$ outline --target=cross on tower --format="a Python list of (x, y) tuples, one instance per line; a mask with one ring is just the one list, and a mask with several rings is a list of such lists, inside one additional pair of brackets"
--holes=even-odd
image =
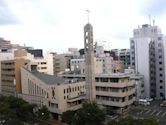
[(90, 10), (86, 10), (87, 12), (88, 24), (89, 22), (89, 16)]

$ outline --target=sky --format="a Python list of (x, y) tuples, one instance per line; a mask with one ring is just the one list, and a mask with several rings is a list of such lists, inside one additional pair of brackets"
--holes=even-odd
[(87, 21), (87, 14), (86, 9), (90, 10), (90, 22), (93, 26), (94, 38), (94, 42), (98, 41), (99, 45), (104, 45), (105, 49), (124, 48), (129, 48), (129, 39), (133, 34), (133, 29), (146, 23), (150, 23), (149, 19), (149, 15), (151, 15), (151, 19), (155, 19), (155, 25), (158, 25), (162, 30), (163, 34), (166, 34), (166, 0), (0, 0), (0, 36), (7, 40), (11, 40), (11, 43), (29, 46), (31, 46), (37, 49), (42, 49), (46, 52), (54, 52), (61, 53), (66, 52), (68, 48), (84, 48), (83, 35), (83, 28)]

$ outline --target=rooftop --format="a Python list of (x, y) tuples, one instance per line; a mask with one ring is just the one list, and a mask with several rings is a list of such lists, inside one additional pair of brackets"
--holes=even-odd
[(71, 79), (73, 80), (69, 79), (60, 77), (58, 77), (51, 75), (46, 74), (38, 72), (31, 72), (33, 75), (42, 81), (49, 85), (57, 84), (57, 85), (62, 84), (66, 84), (75, 83), (79, 81), (76, 79)]
[[(97, 77), (101, 77), (106, 78), (106, 77), (109, 78), (122, 78), (129, 77), (132, 75), (129, 73), (114, 73), (106, 74), (100, 73), (102, 74), (95, 74), (96, 79)], [(69, 73), (59, 74), (60, 76), (73, 77), (85, 77), (85, 75), (83, 74), (74, 74), (74, 72), (67, 72)]]

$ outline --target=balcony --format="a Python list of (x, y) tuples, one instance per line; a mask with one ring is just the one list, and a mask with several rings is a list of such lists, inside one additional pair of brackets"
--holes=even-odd
[(105, 87), (109, 87), (122, 88), (129, 86), (134, 86), (134, 81), (129, 81), (131, 82), (119, 82), (115, 83), (107, 82), (96, 82), (96, 86), (103, 87), (101, 86)]
[(62, 114), (62, 111), (60, 109), (56, 108), (48, 107), (49, 111), (54, 113), (61, 114)]
[(77, 104), (79, 105), (75, 105), (67, 108), (67, 110), (77, 110), (81, 108), (81, 104)]
[(13, 65), (1, 65), (1, 69), (14, 69), (16, 67)]
[(2, 71), (1, 74), (8, 75), (14, 75), (15, 73), (15, 71)]
[(130, 90), (126, 92), (122, 92), (122, 91), (117, 92), (103, 91), (96, 91), (96, 95), (104, 96), (117, 97), (125, 97), (131, 95), (135, 93), (135, 89), (131, 89), (133, 90)]
[(119, 102), (110, 101), (104, 100), (97, 100), (97, 103), (103, 105), (109, 106), (120, 107), (124, 107), (130, 105), (135, 101), (135, 97), (133, 97), (133, 99), (123, 102), (119, 101)]
[(80, 100), (84, 100), (85, 98), (85, 94), (75, 97), (71, 98), (69, 97), (67, 101), (68, 102), (70, 103), (73, 102)]

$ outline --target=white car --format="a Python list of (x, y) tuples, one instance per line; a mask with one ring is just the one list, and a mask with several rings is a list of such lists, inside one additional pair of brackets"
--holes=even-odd
[(145, 98), (145, 101), (146, 99), (149, 103), (150, 102), (154, 100), (151, 98)]

